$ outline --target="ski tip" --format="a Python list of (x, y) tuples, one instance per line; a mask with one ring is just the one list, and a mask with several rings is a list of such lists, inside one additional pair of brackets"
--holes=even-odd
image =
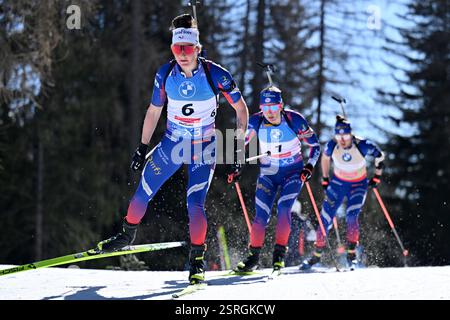
[(195, 284), (190, 284), (182, 290), (174, 293), (172, 294), (172, 298), (175, 299), (179, 298), (182, 296), (193, 293), (199, 290), (205, 289), (207, 285), (206, 281), (201, 283)]

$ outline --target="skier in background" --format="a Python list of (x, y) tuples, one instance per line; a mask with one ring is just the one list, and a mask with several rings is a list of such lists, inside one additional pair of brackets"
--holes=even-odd
[[(377, 145), (370, 141), (353, 135), (350, 123), (343, 117), (339, 115), (336, 117), (335, 132), (335, 137), (327, 143), (322, 155), (321, 166), (323, 175), (322, 184), (325, 190), (325, 197), (321, 213), (321, 219), (327, 234), (333, 224), (333, 219), (337, 210), (345, 198), (347, 198), (346, 220), (347, 228), (346, 238), (347, 242), (347, 262), (350, 268), (354, 269), (358, 262), (356, 258), (356, 249), (359, 239), (359, 230), (358, 217), (366, 197), (368, 187), (375, 187), (380, 183), (382, 174), (384, 155)], [(315, 244), (315, 250), (310, 258), (304, 260), (300, 266), (300, 270), (307, 270), (320, 261), (321, 255), (326, 244), (325, 239), (319, 226), (316, 231), (317, 240)], [(366, 155), (374, 157), (375, 174), (368, 182), (367, 173)], [(332, 161), (334, 166), (332, 179), (328, 178)]]
[[(135, 171), (144, 169), (139, 185), (129, 205), (127, 214), (123, 221), (122, 231), (115, 236), (101, 242), (96, 246), (99, 251), (116, 251), (132, 243), (135, 239), (138, 226), (144, 215), (149, 203), (166, 180), (170, 178), (184, 163), (188, 165), (187, 207), (189, 218), (189, 227), (191, 244), (189, 282), (195, 284), (204, 281), (204, 253), (206, 249), (205, 241), (207, 230), (207, 220), (204, 206), (207, 192), (213, 176), (215, 167), (215, 118), (217, 106), (218, 93), (222, 92), (228, 102), (236, 111), (238, 133), (244, 139), (248, 121), (248, 110), (245, 102), (230, 73), (222, 67), (212, 62), (199, 57), (201, 46), (199, 42), (199, 33), (195, 19), (189, 13), (176, 17), (172, 22), (172, 42), (171, 49), (175, 59), (161, 67), (156, 74), (152, 99), (144, 120), (141, 142), (133, 157), (131, 167)], [(149, 144), (164, 106), (167, 101), (167, 127), (163, 140), (152, 150), (147, 162), (146, 157)]]
[[(273, 265), (274, 271), (284, 267), (284, 258), (286, 254), (291, 225), (291, 209), (305, 181), (310, 179), (315, 165), (320, 155), (320, 147), (318, 139), (306, 120), (301, 114), (293, 111), (284, 110), (284, 106), (280, 89), (271, 85), (260, 92), (260, 107), (261, 111), (251, 116), (249, 120), (249, 126), (246, 137), (246, 145), (256, 136), (258, 140), (261, 154), (271, 151), (269, 156), (260, 159), (260, 172), (257, 182), (255, 203), (256, 207), (256, 215), (252, 224), (251, 229), (249, 249), (250, 253), (248, 257), (237, 265), (236, 272), (246, 272), (256, 269), (261, 251), (264, 243), (265, 231), (271, 216), (271, 211), (275, 198), (280, 188), (280, 197), (277, 204), (277, 215), (276, 236), (273, 254)], [(304, 165), (301, 149), (301, 142), (305, 142), (311, 149), (307, 163)], [(235, 173), (236, 177), (240, 175), (240, 171)]]

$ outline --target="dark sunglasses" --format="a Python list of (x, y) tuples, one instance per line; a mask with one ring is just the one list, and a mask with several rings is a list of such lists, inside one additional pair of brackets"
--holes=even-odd
[(176, 55), (180, 55), (184, 50), (184, 52), (186, 55), (190, 55), (194, 53), (195, 51), (195, 45), (179, 45), (175, 44), (171, 46), (172, 52)]

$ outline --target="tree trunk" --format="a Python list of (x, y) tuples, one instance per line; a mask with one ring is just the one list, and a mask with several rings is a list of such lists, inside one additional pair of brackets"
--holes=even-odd
[(239, 86), (242, 93), (244, 94), (245, 90), (245, 78), (247, 71), (248, 61), (249, 33), (249, 18), (251, 10), (251, 1), (247, 0), (247, 4), (245, 17), (244, 24), (244, 32), (243, 45), (241, 57), (241, 73)]
[(36, 120), (37, 120), (36, 133), (35, 156), (36, 162), (36, 200), (35, 223), (35, 261), (42, 260), (43, 254), (43, 195), (44, 173), (44, 149), (43, 147), (41, 127), (39, 123), (39, 115)]
[(317, 112), (317, 123), (315, 124), (316, 134), (320, 137), (322, 127), (321, 116), (321, 108), (323, 91), (325, 82), (324, 75), (324, 58), (325, 36), (325, 0), (321, 0), (320, 11), (320, 32), (319, 55), (319, 63), (318, 84), (317, 99), (318, 103)]
[(140, 67), (141, 58), (142, 17), (142, 4), (141, 0), (133, 0), (131, 3), (132, 16), (131, 37), (131, 66), (130, 85), (129, 90), (130, 94), (129, 117), (129, 143), (130, 152), (133, 152), (137, 145), (140, 141), (140, 137), (142, 121), (141, 103), (139, 98), (141, 77), (141, 65)]
[(254, 46), (254, 61), (252, 61), (253, 68), (252, 91), (252, 99), (250, 108), (250, 112), (253, 113), (258, 110), (259, 100), (259, 92), (263, 89), (264, 79), (263, 71), (255, 62), (264, 62), (264, 34), (265, 22), (265, 0), (259, 0), (257, 10), (257, 23)]

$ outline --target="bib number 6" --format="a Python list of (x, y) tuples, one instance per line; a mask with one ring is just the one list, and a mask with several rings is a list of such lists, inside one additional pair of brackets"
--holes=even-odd
[(188, 116), (192, 115), (194, 113), (193, 104), (187, 104), (182, 107), (182, 111), (183, 115)]

